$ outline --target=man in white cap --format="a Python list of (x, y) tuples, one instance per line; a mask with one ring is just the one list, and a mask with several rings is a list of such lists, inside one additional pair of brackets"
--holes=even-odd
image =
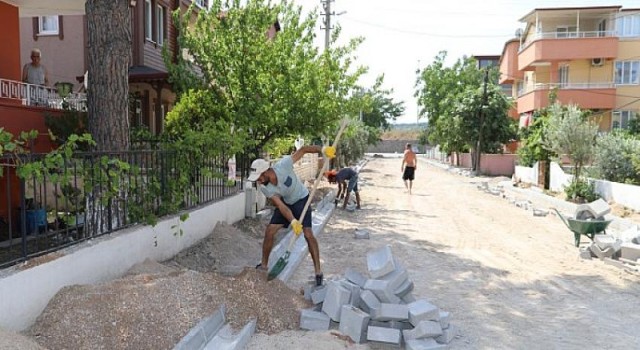
[(266, 229), (263, 244), (261, 263), (256, 268), (267, 270), (268, 260), (274, 241), (275, 235), (280, 228), (291, 226), (294, 233), (298, 235), (303, 232), (313, 261), (317, 286), (322, 285), (323, 275), (320, 265), (319, 250), (318, 242), (314, 236), (311, 228), (312, 224), (311, 211), (307, 210), (304, 218), (299, 218), (309, 197), (309, 191), (295, 173), (293, 169), (293, 164), (302, 158), (305, 153), (318, 153), (328, 158), (335, 158), (335, 148), (330, 146), (323, 147), (319, 146), (302, 146), (290, 156), (285, 156), (271, 167), (265, 159), (257, 159), (252, 162), (248, 180), (258, 182), (261, 191), (269, 198), (276, 208), (269, 224)]

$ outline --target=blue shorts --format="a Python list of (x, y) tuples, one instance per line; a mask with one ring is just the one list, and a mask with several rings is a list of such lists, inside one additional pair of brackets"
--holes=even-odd
[[(299, 220), (305, 205), (309, 196), (308, 194), (307, 196), (299, 200), (291, 205), (284, 203), (291, 211), (294, 217)], [(289, 221), (283, 215), (278, 208), (276, 208), (272, 217), (269, 224), (282, 224), (285, 228), (289, 228)], [(312, 222), (311, 207), (307, 211), (303, 220), (301, 220), (304, 228), (312, 227)]]

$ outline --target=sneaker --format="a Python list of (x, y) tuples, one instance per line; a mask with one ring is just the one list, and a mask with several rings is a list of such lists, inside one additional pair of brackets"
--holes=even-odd
[(361, 206), (357, 206), (356, 209), (360, 210), (361, 208), (362, 210)]
[(266, 271), (267, 269), (265, 267), (264, 268), (260, 262), (259, 264), (257, 264), (255, 268), (258, 270), (261, 270)]
[(316, 287), (317, 286), (322, 286), (323, 282), (323, 275), (322, 273), (315, 276)]

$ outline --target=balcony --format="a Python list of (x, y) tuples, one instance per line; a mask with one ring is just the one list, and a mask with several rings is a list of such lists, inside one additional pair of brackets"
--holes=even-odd
[(603, 58), (615, 58), (618, 54), (618, 38), (613, 31), (579, 31), (575, 32), (544, 32), (533, 35), (529, 38), (521, 45), (518, 56), (518, 70), (533, 70), (538, 65), (544, 65), (554, 61), (565, 61), (582, 59)]
[(601, 83), (542, 84), (535, 84), (531, 89), (519, 91), (517, 101), (517, 110), (518, 114), (529, 112), (547, 107), (549, 103), (548, 95), (550, 90), (557, 88), (557, 99), (563, 104), (576, 104), (583, 109), (615, 109), (616, 103), (616, 88), (614, 84), (609, 82), (603, 82)]
[(81, 111), (86, 110), (86, 94), (82, 93), (69, 93), (62, 97), (57, 88), (40, 85), (29, 84), (12, 80), (0, 79), (0, 101), (5, 101), (14, 104), (20, 104), (24, 106), (49, 108), (50, 109), (57, 109), (61, 110), (67, 108)]

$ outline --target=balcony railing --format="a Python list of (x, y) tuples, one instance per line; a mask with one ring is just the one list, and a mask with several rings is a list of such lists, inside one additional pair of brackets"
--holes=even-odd
[(535, 41), (543, 39), (565, 39), (588, 38), (609, 37), (613, 37), (617, 36), (617, 31), (590, 31), (562, 32), (557, 32), (544, 32), (536, 33), (528, 37), (526, 41), (522, 43), (520, 47), (520, 52), (526, 48)]
[(601, 82), (597, 83), (537, 83), (532, 86), (518, 90), (518, 97), (534, 91), (544, 90), (548, 90), (556, 88), (560, 90), (578, 90), (601, 89), (605, 89), (614, 88), (615, 84), (612, 82)]
[(40, 85), (30, 84), (12, 80), (0, 79), (0, 98), (5, 99), (9, 99), (19, 101), (22, 105), (29, 106), (43, 107), (55, 109), (64, 109), (65, 107), (77, 110), (86, 110), (86, 94), (82, 93), (70, 93), (65, 97), (60, 96), (57, 88)]

